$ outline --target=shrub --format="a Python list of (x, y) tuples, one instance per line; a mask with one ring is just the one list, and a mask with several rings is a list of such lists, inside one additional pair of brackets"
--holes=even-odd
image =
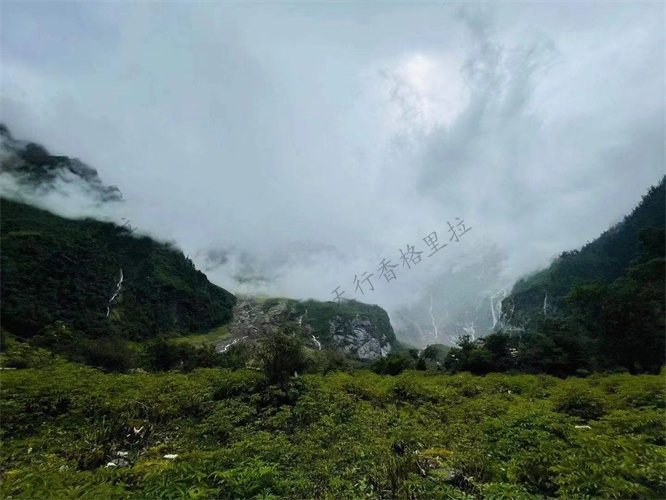
[(297, 335), (294, 327), (289, 326), (282, 328), (268, 331), (261, 340), (258, 355), (263, 365), (264, 370), (271, 383), (283, 383), (297, 372), (303, 372), (306, 366), (306, 360), (303, 350), (303, 343)]
[(376, 373), (382, 375), (391, 375), (393, 376), (401, 374), (404, 370), (415, 368), (416, 363), (413, 357), (408, 354), (400, 354), (389, 353), (386, 357), (380, 358), (371, 365), (371, 369)]
[(571, 384), (567, 384), (563, 387), (560, 387), (559, 391), (553, 398), (555, 405), (555, 411), (586, 420), (597, 420), (605, 414), (605, 401), (602, 395), (594, 392), (589, 388), (578, 386)]

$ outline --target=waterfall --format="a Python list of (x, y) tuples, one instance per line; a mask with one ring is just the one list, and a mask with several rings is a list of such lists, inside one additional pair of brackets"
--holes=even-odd
[(240, 341), (245, 339), (249, 336), (246, 335), (246, 336), (236, 339), (232, 341), (227, 344), (220, 350), (217, 352), (223, 353), (227, 352), (228, 349)]
[[(316, 346), (317, 346), (318, 350), (322, 350), (322, 346), (321, 344), (315, 336), (314, 334), (311, 334), (312, 339)], [(304, 315), (307, 315), (307, 307), (304, 314), (299, 318), (298, 323), (299, 327), (303, 326), (302, 325), (302, 319)]]
[(547, 305), (547, 291), (544, 298), (543, 307), (543, 311), (544, 315), (546, 315)]
[[(507, 295), (507, 288), (506, 286), (493, 294), (490, 299), (491, 304), (491, 311), (493, 322), (492, 328), (494, 329), (499, 322), (501, 318), (501, 305), (503, 300)], [(504, 296), (495, 304), (495, 298), (496, 300), (501, 293)]]
[(434, 316), (433, 317), (432, 309), (433, 305), (432, 304), (432, 291), (430, 294), (430, 314), (434, 331), (433, 331), (435, 339), (438, 339), (438, 331)]
[(108, 317), (110, 313), (110, 307), (114, 301), (120, 293), (122, 288), (123, 276), (123, 272), (121, 267), (120, 270), (120, 276), (118, 284), (117, 282), (117, 287), (115, 292), (110, 299), (107, 304), (107, 312), (106, 316)]

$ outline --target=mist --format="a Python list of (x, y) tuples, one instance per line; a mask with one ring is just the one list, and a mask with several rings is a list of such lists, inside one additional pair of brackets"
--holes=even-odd
[[(554, 257), (595, 238), (633, 208), (644, 193), (664, 175), (664, 4), (540, 3), (378, 5), (333, 4), (116, 4), (8, 3), (2, 5), (1, 118), (16, 138), (37, 142), (54, 154), (76, 157), (95, 168), (104, 183), (120, 187), (123, 202), (101, 203), (77, 182), (61, 182), (46, 194), (27, 190), (5, 173), (0, 176), (1, 194), (25, 200), (67, 216), (90, 215), (123, 223), (129, 219), (139, 233), (175, 242), (213, 282), (235, 293), (334, 300), (336, 286), (346, 297), (386, 308), (399, 337), (421, 346), (433, 341), (451, 343), (459, 332), (451, 324), (483, 335), (493, 324), (490, 298), (522, 276), (548, 264)], [(412, 246), (421, 255), (418, 263), (407, 266), (400, 256)], [(394, 280), (379, 274), (383, 259), (393, 264)], [(425, 240), (435, 231), (441, 249), (434, 253)], [(468, 231), (457, 240), (449, 228), (462, 222)], [(371, 274), (371, 285), (356, 283)]]

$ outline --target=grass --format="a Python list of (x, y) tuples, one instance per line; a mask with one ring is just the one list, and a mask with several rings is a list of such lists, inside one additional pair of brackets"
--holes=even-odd
[(191, 345), (200, 346), (207, 343), (216, 343), (222, 340), (224, 340), (230, 337), (230, 333), (228, 329), (228, 325), (223, 325), (205, 334), (189, 335), (179, 337), (173, 340), (177, 343), (186, 343)]

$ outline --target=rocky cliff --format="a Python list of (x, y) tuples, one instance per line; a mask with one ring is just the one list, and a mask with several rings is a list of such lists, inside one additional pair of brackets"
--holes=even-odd
[(373, 360), (386, 355), (394, 349), (396, 341), (387, 313), (378, 306), (352, 301), (339, 306), (334, 302), (300, 301), (292, 299), (266, 299), (244, 298), (234, 307), (234, 319), (229, 328), (232, 337), (218, 344), (218, 351), (225, 351), (237, 342), (251, 342), (260, 338), (268, 329), (289, 324), (300, 327), (299, 331), (307, 345), (314, 350), (331, 349), (340, 350), (364, 360)]

